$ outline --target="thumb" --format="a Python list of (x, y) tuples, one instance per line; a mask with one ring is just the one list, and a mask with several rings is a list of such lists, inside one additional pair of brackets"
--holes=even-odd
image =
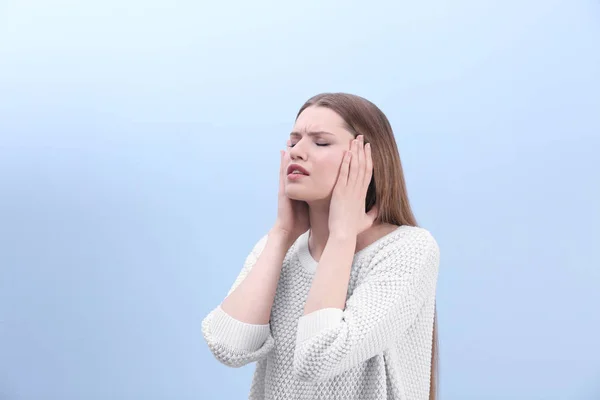
[(365, 231), (370, 228), (373, 224), (378, 214), (378, 210), (376, 207), (372, 207), (368, 212), (364, 214), (364, 217), (362, 221), (362, 225), (359, 229), (359, 233), (361, 233)]

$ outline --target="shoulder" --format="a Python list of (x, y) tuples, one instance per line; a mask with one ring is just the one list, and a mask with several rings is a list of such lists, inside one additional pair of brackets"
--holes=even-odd
[(374, 269), (385, 269), (391, 265), (394, 270), (398, 270), (397, 266), (402, 266), (404, 271), (425, 266), (430, 266), (437, 270), (439, 262), (440, 253), (440, 249), (436, 239), (431, 232), (424, 228), (411, 226), (401, 226), (382, 240), (380, 244), (374, 248), (371, 263)]
[(395, 253), (402, 252), (419, 252), (426, 251), (439, 252), (439, 246), (436, 239), (430, 231), (424, 228), (404, 225), (406, 226), (400, 226), (381, 240), (381, 243), (373, 249), (378, 257), (388, 257)]

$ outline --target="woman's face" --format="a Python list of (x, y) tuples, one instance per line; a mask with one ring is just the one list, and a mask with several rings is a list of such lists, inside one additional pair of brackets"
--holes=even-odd
[(311, 106), (305, 109), (297, 119), (289, 138), (291, 147), (288, 147), (289, 157), (288, 167), (293, 164), (301, 165), (310, 175), (290, 177), (286, 171), (285, 188), (287, 197), (296, 200), (302, 200), (307, 202), (329, 198), (337, 180), (345, 149), (349, 150), (354, 136), (344, 128), (345, 123), (339, 115), (328, 108)]

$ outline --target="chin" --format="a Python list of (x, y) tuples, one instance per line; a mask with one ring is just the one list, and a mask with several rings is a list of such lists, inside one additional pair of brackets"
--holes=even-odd
[(287, 187), (285, 192), (286, 192), (287, 197), (293, 200), (303, 201), (307, 201), (309, 200), (306, 195), (306, 191), (299, 188), (291, 188)]
[(293, 200), (303, 201), (308, 202), (312, 202), (325, 199), (328, 196), (325, 194), (321, 195), (321, 194), (308, 191), (306, 188), (298, 187), (292, 187), (288, 186), (286, 189), (286, 193), (287, 197)]

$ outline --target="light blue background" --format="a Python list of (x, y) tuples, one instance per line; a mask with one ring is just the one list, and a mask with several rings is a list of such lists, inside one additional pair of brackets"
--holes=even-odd
[(600, 2), (579, 0), (374, 2), (306, 1), (197, 2), (193, 1), (4, 1), (0, 2), (0, 399), (246, 399), (254, 366), (230, 370), (213, 359), (199, 331), (202, 318), (223, 299), (254, 242), (270, 228), (275, 216), (279, 156), (298, 108), (309, 96), (324, 91), (346, 91), (368, 97), (383, 109), (395, 129), (414, 210), (421, 225), (433, 232), (442, 250), (438, 295), (442, 400), (491, 399), (600, 399), (600, 156)]

